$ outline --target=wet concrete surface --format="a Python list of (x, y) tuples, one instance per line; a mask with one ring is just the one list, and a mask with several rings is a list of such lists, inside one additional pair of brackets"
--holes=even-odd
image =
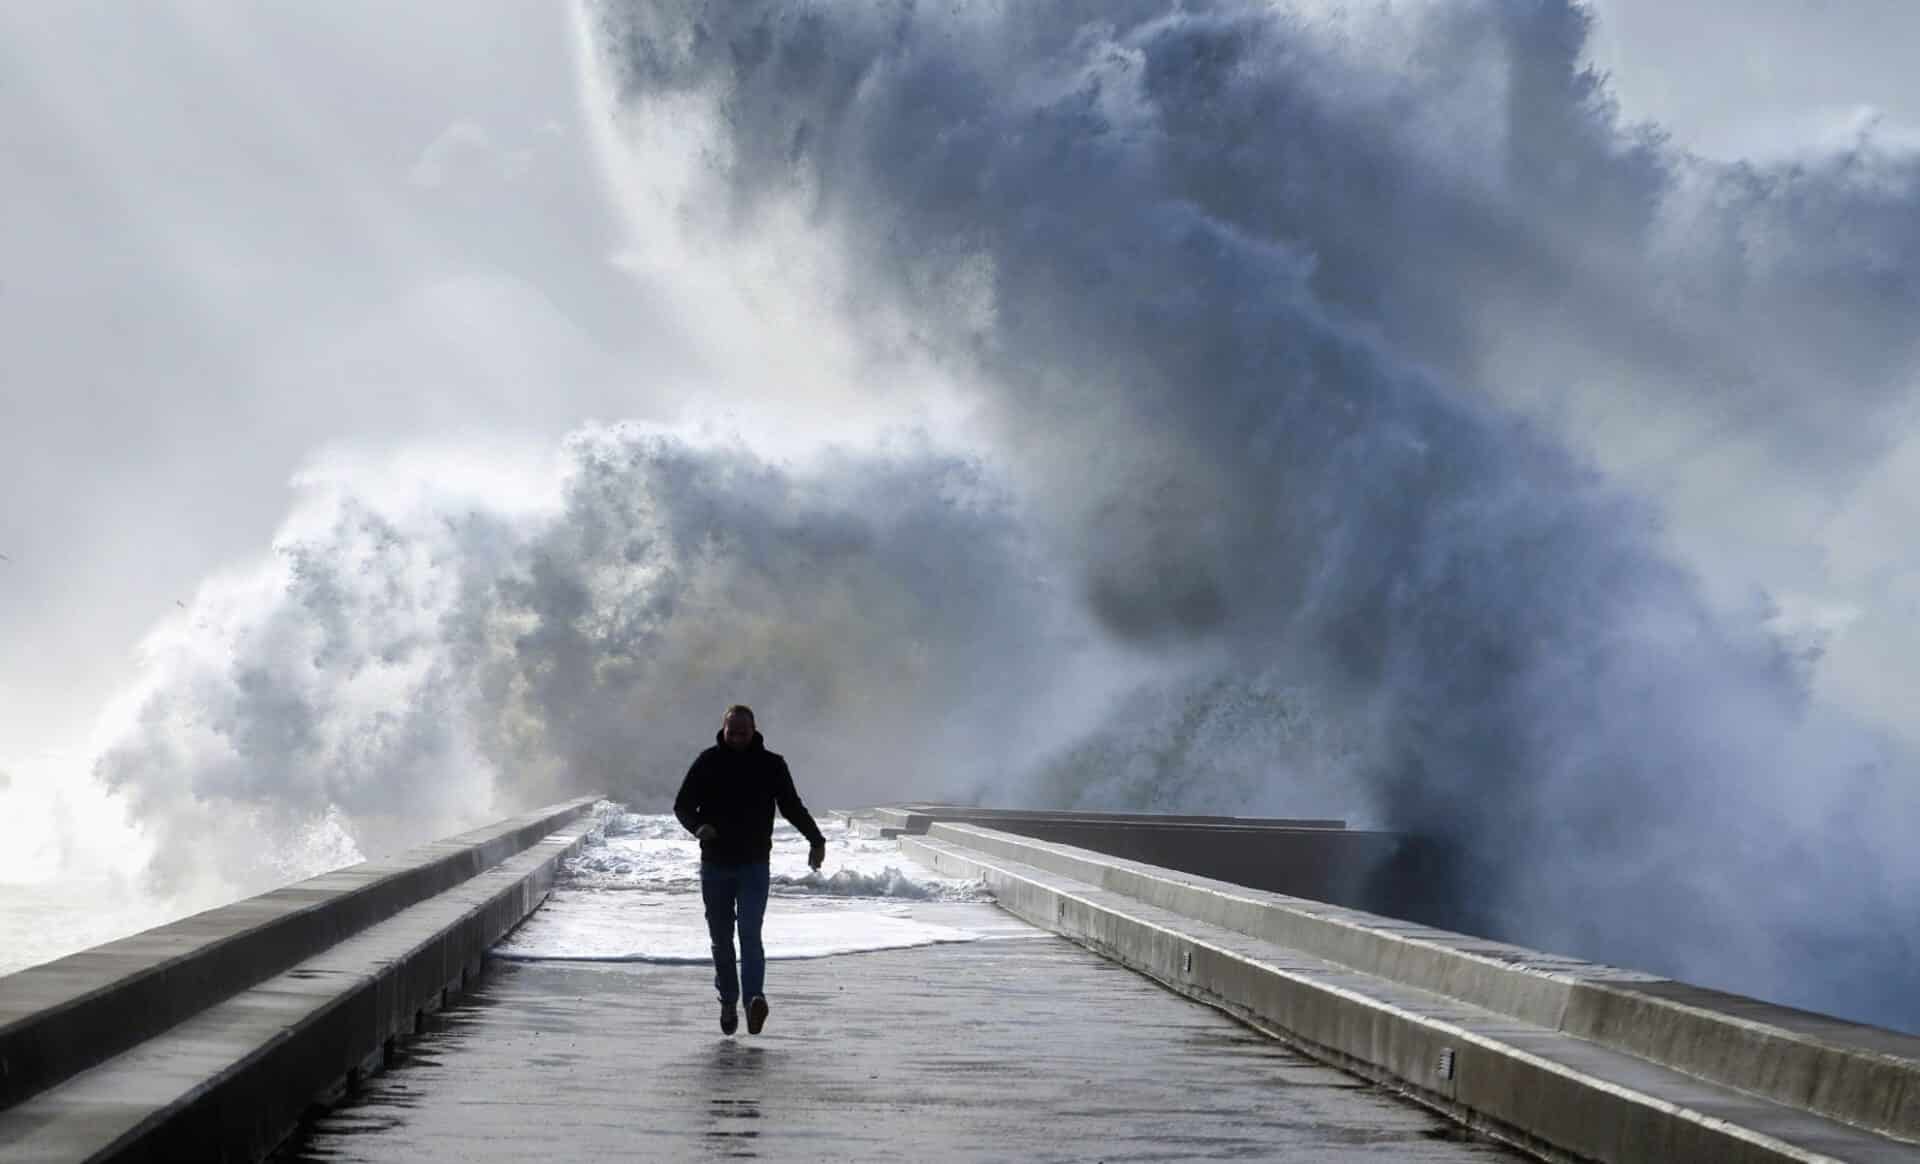
[(475, 989), (403, 1047), (397, 1060), (282, 1149), (278, 1161), (699, 1160), (703, 1159), (1140, 1161), (1151, 1160), (1522, 1160), (1383, 1089), (1324, 1066), (1057, 937), (1010, 928), (999, 914), (998, 938), (973, 943), (770, 964), (771, 1020), (761, 1036), (721, 1034), (708, 970), (681, 965), (491, 962)]

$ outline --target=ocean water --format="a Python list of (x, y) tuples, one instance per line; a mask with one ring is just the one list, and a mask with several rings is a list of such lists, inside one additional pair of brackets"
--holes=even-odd
[[(817, 874), (806, 867), (806, 839), (781, 820), (774, 831), (771, 896), (763, 932), (770, 961), (810, 958), (1003, 937), (1031, 931), (989, 907), (991, 897), (980, 883), (938, 877), (912, 866), (895, 841), (864, 838), (823, 822), (829, 842), (827, 862)], [(578, 856), (570, 860), (548, 902), (495, 949), (493, 956), (524, 961), (616, 961), (701, 964), (709, 959), (708, 941), (699, 889), (699, 846), (671, 816), (630, 814), (602, 805), (603, 824)]]
[(151, 899), (124, 882), (69, 879), (30, 883), (0, 883), (0, 976), (160, 925), (193, 911)]

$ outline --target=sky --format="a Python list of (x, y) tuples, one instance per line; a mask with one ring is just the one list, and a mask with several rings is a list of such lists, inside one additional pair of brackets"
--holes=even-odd
[[(719, 594), (784, 616), (754, 629), (732, 666), (840, 678), (787, 687), (768, 681), (777, 706), (826, 726), (796, 741), (835, 773), (837, 795), (884, 797), (902, 726), (944, 715), (947, 759), (992, 740), (985, 759), (940, 769), (972, 791), (1032, 758), (1048, 736), (1090, 731), (1086, 752), (1049, 770), (1053, 788), (1107, 800), (1312, 813), (1392, 814), (1337, 780), (1341, 760), (1372, 737), (1365, 715), (1315, 715), (1296, 675), (1274, 674), (1221, 645), (1211, 628), (1233, 625), (1243, 643), (1271, 641), (1272, 627), (1230, 614), (1289, 568), (1203, 515), (1274, 480), (1238, 462), (1222, 426), (1142, 385), (1111, 415), (1055, 381), (1011, 393), (1011, 356), (1094, 365), (1138, 338), (1074, 316), (1004, 220), (950, 243), (993, 261), (912, 258), (874, 224), (912, 200), (885, 173), (815, 192), (820, 219), (675, 171), (720, 159), (746, 169), (766, 146), (752, 120), (709, 121), (595, 62), (576, 9), (500, 0), (262, 11), (212, 2), (0, 11), (0, 881), (69, 865), (132, 867), (75, 818), (129, 813), (146, 824), (140, 866), (201, 897), (407, 839), (390, 818), (448, 797), (490, 804), (480, 768), (520, 795), (615, 769), (723, 692), (694, 672), (730, 632)], [(1897, 229), (1823, 195), (1847, 150), (1909, 151), (1920, 133), (1920, 83), (1899, 56), (1920, 32), (1920, 10), (1896, 0), (1596, 0), (1583, 57), (1605, 76), (1622, 121), (1664, 134), (1662, 165), (1682, 176), (1645, 260), (1581, 252), (1627, 202), (1579, 202), (1576, 225), (1509, 191), (1486, 195), (1496, 212), (1537, 231), (1510, 258), (1549, 283), (1581, 253), (1577, 327), (1520, 303), (1440, 319), (1431, 306), (1387, 304), (1372, 339), (1297, 302), (1263, 304), (1280, 327), (1305, 327), (1333, 358), (1371, 365), (1384, 344), (1448, 385), (1386, 361), (1379, 400), (1409, 404), (1407, 448), (1444, 443), (1436, 433), (1510, 432), (1510, 479), (1566, 493), (1539, 540), (1619, 567), (1645, 604), (1588, 626), (1556, 609), (1541, 639), (1631, 641), (1658, 620), (1765, 605), (1814, 659), (1811, 685), (1848, 716), (1912, 741), (1920, 668), (1910, 667), (1920, 579), (1893, 548), (1907, 527), (1920, 455), (1894, 346), (1871, 314), (1806, 325), (1810, 356), (1747, 315), (1689, 315), (1681, 336), (1635, 302), (1651, 270), (1682, 285), (1782, 240), (1782, 288), (1752, 311), (1803, 307), (1804, 288), (1831, 277), (1844, 303), (1880, 302), (1850, 280), (1902, 242)], [(1314, 41), (1302, 88), (1371, 127), (1379, 78), (1409, 77), (1427, 135), (1388, 152), (1419, 177), (1457, 173), (1467, 191), (1487, 141), (1474, 118), (1528, 59), (1476, 47), (1474, 37), (1533, 36), (1497, 4), (1281, 6), (1355, 32), (1350, 43)], [(1088, 785), (1085, 770), (1165, 747), (1162, 724), (1194, 717), (1236, 743), (1298, 762), (1294, 802), (1211, 754), (1171, 752), (1179, 777), (1117, 777)], [(190, 840), (222, 823), (209, 804), (278, 813), (312, 851), (290, 865), (236, 852), (201, 862)], [(1215, 269), (1147, 237), (1118, 260), (1145, 277), (1308, 270), (1258, 246)], [(1363, 287), (1400, 268), (1351, 233), (1300, 210), (1329, 271)], [(1724, 401), (1679, 386), (1759, 351), (1785, 369), (1775, 395)], [(1420, 718), (1419, 688), (1446, 661), (1416, 628), (1375, 708)], [(1154, 424), (1219, 475), (1158, 495), (1155, 521), (1113, 519), (1177, 471), (1139, 435)], [(1710, 662), (1648, 683), (1726, 683), (1766, 649), (1712, 625)], [(1068, 352), (995, 312), (994, 293), (1107, 342)], [(1462, 484), (1461, 510), (1535, 520), (1504, 486)], [(1811, 166), (1798, 203), (1725, 165)], [(700, 525), (714, 512), (753, 536), (718, 566)], [(1820, 424), (1822, 376), (1857, 387), (1856, 416)], [(1154, 743), (1093, 731), (1130, 678), (1123, 718)], [(1844, 244), (1827, 273), (1795, 249), (1825, 228)], [(1771, 715), (1770, 690), (1744, 688), (1714, 714)], [(346, 679), (317, 687), (293, 661), (345, 660)], [(1615, 655), (1577, 655), (1639, 691)], [(850, 724), (882, 743), (861, 756), (843, 742)], [(814, 142), (784, 125), (783, 151), (804, 159)], [(985, 444), (1006, 455), (984, 470), (959, 446)], [(601, 617), (591, 645), (554, 629)], [(1311, 162), (1358, 157), (1337, 134)], [(895, 697), (875, 716), (853, 706), (875, 690)], [(1230, 563), (1209, 571), (1144, 571), (1142, 565)], [(1673, 744), (1676, 763), (1720, 763)]]
[(325, 446), (475, 430), (507, 440), (551, 438), (587, 417), (641, 415), (663, 403), (629, 390), (636, 369), (670, 367), (683, 357), (648, 308), (648, 293), (612, 270), (610, 219), (583, 147), (565, 21), (544, 5), (484, 3), (408, 7), (348, 3), (316, 15), (211, 4), (77, 5), (0, 15), (9, 213), (0, 235), (6, 277), (0, 424), (0, 543), (10, 559), (0, 611), (0, 754), (12, 759), (77, 746), (110, 693), (126, 679), (132, 646), (212, 572), (260, 556), (289, 506), (292, 474)]
[(1904, 48), (1920, 23), (1920, 13), (1900, 0), (1759, 0), (1742, 4), (1711, 2), (1677, 7), (1644, 0), (1595, 0), (1590, 6), (1597, 19), (1589, 58), (1608, 75), (1627, 115), (1655, 121), (1688, 147), (1718, 158), (1772, 157), (1860, 126), (1863, 116), (1882, 119), (1886, 131), (1913, 131), (1920, 123), (1920, 92)]

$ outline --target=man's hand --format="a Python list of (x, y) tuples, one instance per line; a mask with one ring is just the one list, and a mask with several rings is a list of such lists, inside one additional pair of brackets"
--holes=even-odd
[(824, 862), (826, 850), (824, 841), (811, 845), (808, 857), (808, 863), (811, 869), (818, 871)]
[(702, 841), (710, 841), (716, 839), (720, 833), (712, 823), (702, 823), (695, 832), (696, 838)]

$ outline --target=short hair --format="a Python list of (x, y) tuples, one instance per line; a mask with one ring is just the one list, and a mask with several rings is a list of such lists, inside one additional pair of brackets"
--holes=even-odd
[(723, 722), (736, 716), (743, 717), (750, 723), (758, 724), (752, 708), (744, 704), (734, 704), (729, 706), (723, 715)]

